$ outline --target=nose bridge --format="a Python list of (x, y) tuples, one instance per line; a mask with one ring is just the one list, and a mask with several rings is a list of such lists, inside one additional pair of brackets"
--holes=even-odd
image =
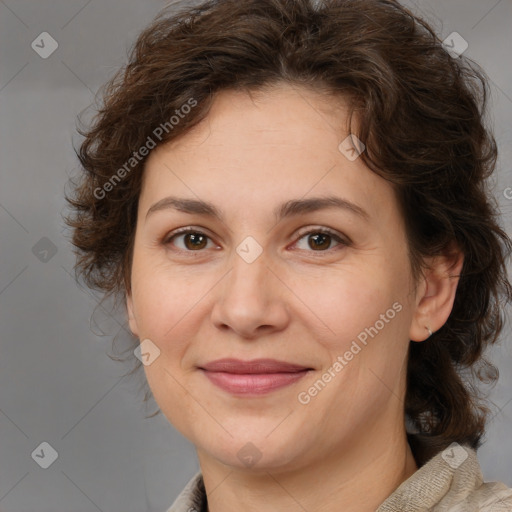
[(286, 325), (287, 315), (278, 287), (282, 286), (269, 269), (269, 258), (261, 246), (257, 248), (253, 241), (249, 240), (240, 244), (233, 253), (229, 272), (225, 277), (225, 282), (219, 289), (212, 312), (212, 321), (218, 327), (224, 328), (228, 327), (244, 337), (251, 337), (255, 336), (259, 327), (264, 326), (268, 329), (281, 329)]
[(229, 285), (229, 292), (240, 297), (252, 298), (256, 300), (262, 300), (269, 286), (268, 254), (258, 242), (252, 237), (248, 237), (236, 247), (236, 252), (233, 256), (232, 261), (232, 269), (228, 277)]

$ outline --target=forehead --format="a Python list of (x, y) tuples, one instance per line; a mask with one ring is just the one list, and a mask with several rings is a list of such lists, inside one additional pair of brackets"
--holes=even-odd
[(339, 194), (354, 202), (364, 203), (370, 214), (377, 217), (383, 213), (378, 208), (389, 208), (394, 196), (391, 185), (368, 169), (359, 157), (351, 162), (340, 149), (340, 144), (348, 135), (348, 106), (342, 98), (336, 98), (295, 86), (283, 85), (249, 94), (244, 91), (223, 91), (217, 95), (206, 118), (182, 136), (153, 150), (146, 163), (140, 210), (147, 211), (153, 203), (170, 194), (211, 201), (221, 208), (235, 206), (238, 211), (242, 208), (264, 208), (271, 203), (282, 203), (285, 196), (295, 199), (300, 197)]
[[(256, 143), (266, 142), (272, 144), (302, 146), (302, 150), (306, 151), (313, 146), (307, 143), (309, 137), (320, 135), (324, 138), (329, 131), (336, 141), (340, 134), (348, 131), (348, 104), (343, 97), (325, 93), (301, 86), (279, 83), (260, 90), (223, 90), (217, 93), (213, 101), (207, 117), (182, 137), (169, 144), (176, 148), (186, 145), (202, 145), (207, 135), (211, 144), (229, 146), (234, 150), (237, 142), (250, 143), (251, 138)], [(225, 140), (228, 133), (232, 140)]]

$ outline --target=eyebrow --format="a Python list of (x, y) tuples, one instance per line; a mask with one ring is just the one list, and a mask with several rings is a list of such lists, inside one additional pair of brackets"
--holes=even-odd
[[(274, 209), (274, 216), (276, 220), (281, 220), (285, 218), (330, 208), (335, 208), (344, 210), (352, 213), (358, 216), (364, 220), (369, 222), (370, 217), (368, 213), (358, 205), (347, 200), (336, 196), (328, 196), (324, 197), (316, 197), (305, 199), (297, 199), (287, 201)], [(150, 207), (146, 215), (146, 219), (154, 212), (171, 209), (190, 214), (196, 214), (211, 217), (223, 221), (223, 216), (220, 210), (211, 203), (200, 200), (174, 197), (170, 196), (162, 199), (157, 202)]]

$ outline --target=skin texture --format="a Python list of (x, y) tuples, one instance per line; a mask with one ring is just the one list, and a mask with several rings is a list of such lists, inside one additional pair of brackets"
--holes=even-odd
[[(219, 93), (207, 118), (185, 135), (152, 151), (146, 163), (135, 237), (131, 290), (126, 300), (131, 331), (142, 340), (149, 339), (160, 349), (160, 356), (144, 369), (155, 399), (168, 420), (196, 446), (211, 512), (243, 510), (252, 511), (305, 510), (373, 512), (417, 467), (406, 440), (403, 409), (408, 348), (411, 341), (421, 342), (446, 322), (453, 305), (458, 279), (463, 259), (459, 253), (429, 261), (433, 268), (414, 286), (408, 258), (404, 224), (391, 185), (368, 169), (360, 158), (350, 162), (337, 147), (348, 136), (344, 100), (327, 97), (311, 90), (282, 84), (260, 94), (229, 91)], [(272, 358), (311, 367), (313, 371), (294, 384), (258, 397), (239, 397), (215, 387), (197, 367), (225, 356), (243, 359)], [(402, 307), (361, 349), (308, 404), (299, 403), (298, 394), (308, 390), (349, 348), (359, 334), (377, 322), (396, 302)], [(335, 195), (355, 203), (368, 213), (368, 221), (346, 210), (331, 208), (276, 220), (272, 211), (287, 200)], [(223, 220), (166, 208), (146, 215), (151, 206), (169, 195), (212, 202), (223, 214)], [(249, 235), (257, 241), (263, 252), (249, 264), (235, 250)], [(174, 230), (189, 225), (209, 237), (196, 250), (185, 234), (169, 240)], [(318, 250), (312, 238), (320, 227), (335, 230), (348, 246), (328, 238)], [(249, 442), (260, 460), (250, 467), (236, 454)]]

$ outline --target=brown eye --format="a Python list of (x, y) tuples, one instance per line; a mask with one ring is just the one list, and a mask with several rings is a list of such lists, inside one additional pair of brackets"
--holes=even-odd
[[(328, 250), (332, 248), (333, 243), (338, 246), (350, 246), (349, 242), (342, 239), (336, 232), (332, 232), (325, 228), (313, 230), (301, 234), (299, 239), (296, 243), (297, 248), (308, 251), (321, 252), (328, 252)], [(306, 241), (307, 239), (307, 243), (303, 243)]]
[(191, 250), (200, 249), (204, 248), (207, 244), (207, 237), (201, 234), (197, 233), (189, 233), (184, 235), (184, 244), (187, 248)]
[(308, 245), (314, 250), (329, 248), (331, 241), (331, 236), (323, 233), (311, 235), (308, 236)]
[(173, 245), (181, 250), (191, 252), (197, 252), (208, 247), (208, 241), (211, 241), (207, 235), (199, 231), (190, 229), (184, 229), (184, 230), (176, 232), (164, 240), (164, 245)]

